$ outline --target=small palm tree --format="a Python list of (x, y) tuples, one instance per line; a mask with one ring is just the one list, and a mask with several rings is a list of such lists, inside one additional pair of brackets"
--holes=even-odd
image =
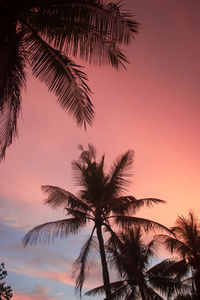
[[(111, 287), (113, 300), (117, 300), (124, 299), (128, 300), (137, 299), (141, 299), (143, 293), (145, 295), (145, 299), (150, 300), (159, 300), (163, 299), (161, 295), (166, 295), (168, 300), (174, 295), (176, 291), (182, 291), (184, 287), (180, 280), (186, 274), (188, 270), (182, 262), (177, 262), (174, 260), (165, 260), (151, 267), (152, 259), (155, 259), (157, 249), (155, 240), (153, 240), (147, 244), (143, 243), (141, 230), (140, 226), (127, 232), (120, 232), (119, 237), (127, 252), (121, 251), (121, 247), (118, 247), (111, 237), (108, 242), (107, 246), (107, 250), (109, 253), (109, 263), (117, 272), (119, 276), (119, 280), (111, 283)], [(101, 294), (105, 292), (104, 286), (100, 286), (86, 293), (86, 295), (91, 296)], [(138, 279), (133, 269), (132, 270), (131, 260), (136, 265), (138, 272), (143, 280), (143, 288), (138, 283)], [(158, 295), (158, 290), (162, 294)]]
[(193, 289), (194, 289), (193, 293), (195, 294), (196, 299), (200, 299), (200, 222), (198, 218), (190, 211), (188, 217), (180, 216), (177, 219), (174, 227), (171, 228), (172, 232), (174, 233), (176, 237), (171, 237), (167, 235), (158, 235), (157, 238), (166, 244), (164, 245), (173, 253), (179, 254), (182, 260), (191, 270), (192, 274), (192, 278), (191, 278), (194, 282)]
[(92, 222), (93, 226), (90, 237), (83, 246), (79, 257), (76, 262), (76, 266), (78, 266), (78, 272), (76, 280), (76, 288), (81, 291), (85, 277), (85, 272), (88, 267), (88, 261), (89, 253), (94, 243), (94, 233), (96, 232), (98, 241), (102, 267), (103, 281), (107, 299), (112, 299), (110, 288), (110, 282), (107, 264), (102, 230), (103, 228), (113, 236), (116, 236), (111, 227), (112, 224), (127, 227), (133, 226), (138, 223), (147, 230), (151, 228), (166, 228), (160, 224), (146, 219), (131, 216), (129, 212), (134, 213), (144, 206), (150, 206), (153, 204), (163, 203), (164, 201), (152, 198), (142, 199), (137, 200), (132, 196), (122, 196), (125, 190), (128, 182), (127, 178), (130, 174), (130, 169), (133, 159), (133, 151), (128, 151), (118, 159), (111, 168), (109, 172), (105, 174), (104, 167), (104, 155), (98, 164), (96, 160), (96, 153), (94, 148), (90, 144), (87, 151), (81, 148), (82, 153), (78, 161), (73, 162), (73, 168), (75, 172), (75, 178), (81, 190), (77, 196), (61, 188), (47, 185), (41, 188), (48, 196), (45, 203), (50, 205), (53, 208), (64, 208), (69, 218), (57, 221), (47, 223), (37, 226), (27, 233), (24, 239), (25, 245), (29, 244), (31, 245), (44, 242), (49, 242), (56, 237), (64, 238), (71, 234), (77, 234), (83, 227)]
[(121, 7), (117, 4), (104, 2), (100, 0), (31, 0), (0, 0), (0, 26), (1, 30), (0, 37), (0, 159), (4, 158), (6, 149), (12, 142), (12, 138), (17, 131), (17, 123), (21, 102), (21, 91), (26, 81), (26, 66), (29, 65), (32, 69), (33, 73), (40, 81), (45, 83), (49, 90), (55, 94), (61, 107), (71, 113), (79, 125), (91, 124), (94, 112), (90, 97), (90, 89), (87, 84), (87, 78), (81, 67), (72, 61), (69, 55), (77, 56), (87, 61), (101, 64), (106, 62), (116, 68), (124, 67), (127, 60), (120, 48), (120, 46), (129, 44), (132, 38), (137, 31), (138, 25), (129, 14), (121, 12)]

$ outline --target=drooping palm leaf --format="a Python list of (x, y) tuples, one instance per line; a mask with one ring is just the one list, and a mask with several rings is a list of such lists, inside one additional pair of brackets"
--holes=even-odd
[[(120, 280), (122, 281), (117, 281), (113, 282), (110, 284), (112, 293), (112, 296), (113, 300), (118, 299), (118, 300), (122, 299), (126, 296), (129, 291), (129, 287), (126, 281), (127, 280)], [(92, 289), (85, 293), (86, 296), (99, 296), (105, 293), (105, 289), (104, 286), (100, 286), (93, 289)]]
[(95, 226), (94, 226), (91, 233), (89, 238), (88, 239), (84, 244), (82, 247), (81, 251), (78, 258), (77, 258), (73, 264), (74, 268), (73, 275), (76, 279), (76, 283), (75, 290), (76, 292), (79, 291), (81, 297), (82, 288), (85, 280), (87, 272), (88, 274), (89, 268), (89, 255), (92, 249), (97, 249), (97, 245), (95, 237), (93, 236), (95, 228)]
[(42, 191), (46, 194), (47, 194), (47, 198), (45, 201), (45, 203), (49, 205), (53, 208), (64, 208), (68, 207), (72, 209), (75, 208), (80, 209), (85, 212), (91, 211), (91, 210), (90, 206), (81, 199), (80, 199), (71, 193), (61, 188), (54, 186), (46, 185), (41, 187)]
[(159, 242), (159, 240), (166, 245), (164, 246), (173, 253), (175, 251), (180, 254), (183, 255), (184, 258), (187, 252), (188, 254), (188, 247), (185, 243), (181, 241), (176, 238), (167, 235), (161, 234), (155, 237)]
[(20, 109), (21, 95), (21, 91), (25, 84), (25, 62), (26, 56), (23, 47), (23, 38), (21, 34), (14, 34), (11, 40), (8, 40), (6, 44), (0, 44), (0, 63), (1, 67), (0, 78), (0, 160), (4, 158), (6, 149), (12, 142), (13, 137), (17, 134), (17, 122)]
[[(36, 24), (35, 29), (50, 39), (56, 48), (61, 50), (69, 54), (78, 55), (85, 60), (89, 60), (91, 62), (105, 63), (110, 63), (115, 67), (119, 67), (126, 59), (123, 53), (119, 50), (120, 55), (117, 54), (118, 44), (129, 44), (131, 39), (137, 31), (138, 27), (137, 22), (133, 21), (131, 15), (127, 13), (122, 13), (119, 5), (112, 3), (105, 4), (101, 1), (86, 1), (81, 0), (77, 1), (69, 1), (66, 3), (62, 3), (55, 5), (47, 5), (46, 8), (42, 8), (38, 11), (29, 13), (29, 17), (33, 24)], [(113, 63), (112, 58), (116, 56), (116, 63)], [(50, 23), (50, 27), (46, 25)]]
[(52, 241), (56, 238), (65, 238), (70, 234), (77, 234), (80, 230), (86, 223), (86, 218), (71, 218), (67, 219), (62, 220), (45, 223), (41, 225), (35, 227), (27, 233), (23, 239), (23, 242), (25, 246), (29, 244), (30, 245), (45, 243), (48, 243)]
[(156, 204), (165, 203), (165, 201), (160, 199), (153, 198), (137, 199), (135, 197), (131, 196), (124, 196), (116, 198), (112, 198), (109, 200), (109, 204), (112, 208), (113, 213), (118, 214), (125, 214), (129, 212), (129, 214), (134, 214), (138, 212), (142, 207), (147, 207), (149, 208), (153, 206), (153, 204)]
[(93, 110), (93, 106), (90, 99), (90, 90), (86, 83), (87, 79), (85, 73), (84, 73), (78, 69), (81, 67), (72, 62), (69, 58), (65, 56), (59, 51), (50, 46), (35, 33), (33, 31), (26, 39), (29, 51), (29, 60), (33, 70), (33, 74), (46, 84), (49, 90), (55, 93), (56, 96), (61, 107), (65, 109), (74, 116), (76, 120), (78, 125), (87, 124), (91, 124), (94, 112)]
[(135, 226), (139, 226), (141, 227), (147, 232), (151, 230), (155, 230), (153, 231), (160, 230), (165, 231), (171, 234), (173, 234), (173, 232), (165, 226), (155, 221), (137, 217), (128, 216), (126, 215), (122, 216), (118, 215), (120, 216), (113, 216), (111, 217), (114, 221), (116, 225), (120, 226), (125, 229), (129, 229), (134, 227)]

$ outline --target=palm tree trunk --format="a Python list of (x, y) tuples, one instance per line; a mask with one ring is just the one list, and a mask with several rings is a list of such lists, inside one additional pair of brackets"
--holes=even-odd
[(101, 225), (97, 225), (96, 230), (97, 228), (97, 237), (99, 242), (99, 246), (101, 259), (102, 268), (103, 280), (106, 296), (106, 300), (112, 300), (112, 298), (110, 284), (109, 274), (107, 264), (105, 252), (104, 243), (101, 229)]

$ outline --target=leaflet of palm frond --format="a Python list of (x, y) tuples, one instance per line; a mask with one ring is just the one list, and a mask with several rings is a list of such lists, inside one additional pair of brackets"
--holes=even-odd
[(31, 33), (26, 39), (29, 51), (29, 60), (33, 70), (33, 74), (46, 84), (50, 91), (54, 92), (61, 107), (65, 109), (70, 113), (71, 113), (76, 120), (78, 125), (82, 125), (91, 124), (94, 115), (93, 106), (90, 99), (90, 90), (86, 83), (86, 75), (80, 70), (80, 66), (73, 63), (70, 59), (63, 55), (60, 51), (56, 50), (50, 46), (35, 33)]
[(68, 237), (69, 234), (77, 234), (80, 230), (86, 223), (86, 218), (71, 218), (67, 219), (62, 220), (45, 223), (41, 225), (35, 227), (31, 230), (24, 236), (23, 241), (24, 245), (34, 245), (44, 243), (48, 243), (52, 241), (56, 238), (64, 238)]
[(20, 109), (21, 95), (21, 90), (25, 85), (25, 54), (23, 49), (23, 45), (22, 36), (18, 34), (13, 35), (12, 39), (7, 41), (5, 45), (0, 45), (0, 63), (1, 61), (0, 70), (0, 160), (4, 158), (6, 149), (12, 142), (13, 137), (15, 137), (17, 133), (17, 121)]
[(97, 247), (96, 238), (92, 235), (94, 234), (95, 226), (94, 226), (92, 230), (91, 234), (87, 241), (85, 242), (81, 249), (81, 251), (78, 258), (77, 258), (73, 264), (73, 277), (77, 278), (76, 279), (75, 291), (78, 292), (79, 290), (80, 296), (81, 296), (83, 284), (85, 280), (86, 276), (86, 273), (88, 276), (89, 270), (89, 264), (91, 264), (90, 258), (91, 252), (91, 250), (95, 250), (96, 252)]

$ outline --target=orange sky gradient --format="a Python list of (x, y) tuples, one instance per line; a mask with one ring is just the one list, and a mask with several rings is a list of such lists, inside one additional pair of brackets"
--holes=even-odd
[[(86, 130), (77, 128), (73, 119), (58, 107), (55, 97), (47, 91), (46, 87), (32, 77), (28, 79), (27, 90), (23, 92), (22, 113), (19, 124), (19, 136), (8, 149), (5, 161), (0, 164), (0, 215), (1, 223), (22, 235), (33, 226), (62, 217), (64, 212), (55, 212), (43, 205), (43, 196), (40, 190), (41, 185), (50, 184), (62, 187), (74, 193), (77, 191), (72, 178), (71, 162), (79, 157), (78, 143), (84, 146), (91, 142), (96, 148), (98, 155), (106, 154), (106, 165), (108, 169), (117, 157), (130, 148), (135, 151), (132, 182), (128, 191), (137, 198), (154, 197), (168, 201), (165, 205), (141, 211), (140, 215), (162, 223), (167, 226), (172, 226), (177, 216), (181, 214), (186, 215), (191, 208), (199, 217), (200, 199), (199, 179), (200, 171), (200, 100), (199, 80), (200, 76), (200, 2), (196, 0), (126, 0), (125, 7), (133, 13), (140, 25), (140, 32), (130, 48), (126, 49), (130, 63), (127, 67), (127, 71), (116, 71), (107, 66), (101, 67), (84, 65), (89, 79), (89, 85), (93, 92), (92, 98), (95, 106), (95, 117), (93, 126)], [(11, 239), (2, 248), (0, 258), (13, 273), (9, 279), (16, 292), (14, 300), (34, 300), (77, 299), (69, 296), (67, 288), (62, 285), (63, 290), (51, 291), (51, 283), (42, 281), (42, 287), (45, 291), (41, 298), (34, 293), (38, 283), (30, 285), (30, 292), (14, 281), (17, 272), (13, 271), (14, 267), (23, 270), (26, 266), (26, 258), (21, 269), (20, 264), (22, 258), (15, 257), (15, 247), (11, 251), (13, 239), (18, 246), (22, 242), (11, 234)], [(36, 250), (38, 257), (41, 251), (28, 248), (23, 249), (24, 256), (34, 256)], [(79, 241), (77, 247), (66, 249), (69, 264), (72, 251), (76, 248), (78, 253)], [(61, 269), (55, 267), (54, 272), (58, 274)], [(67, 272), (67, 268), (61, 272)], [(8, 247), (10, 252), (6, 253)]]

